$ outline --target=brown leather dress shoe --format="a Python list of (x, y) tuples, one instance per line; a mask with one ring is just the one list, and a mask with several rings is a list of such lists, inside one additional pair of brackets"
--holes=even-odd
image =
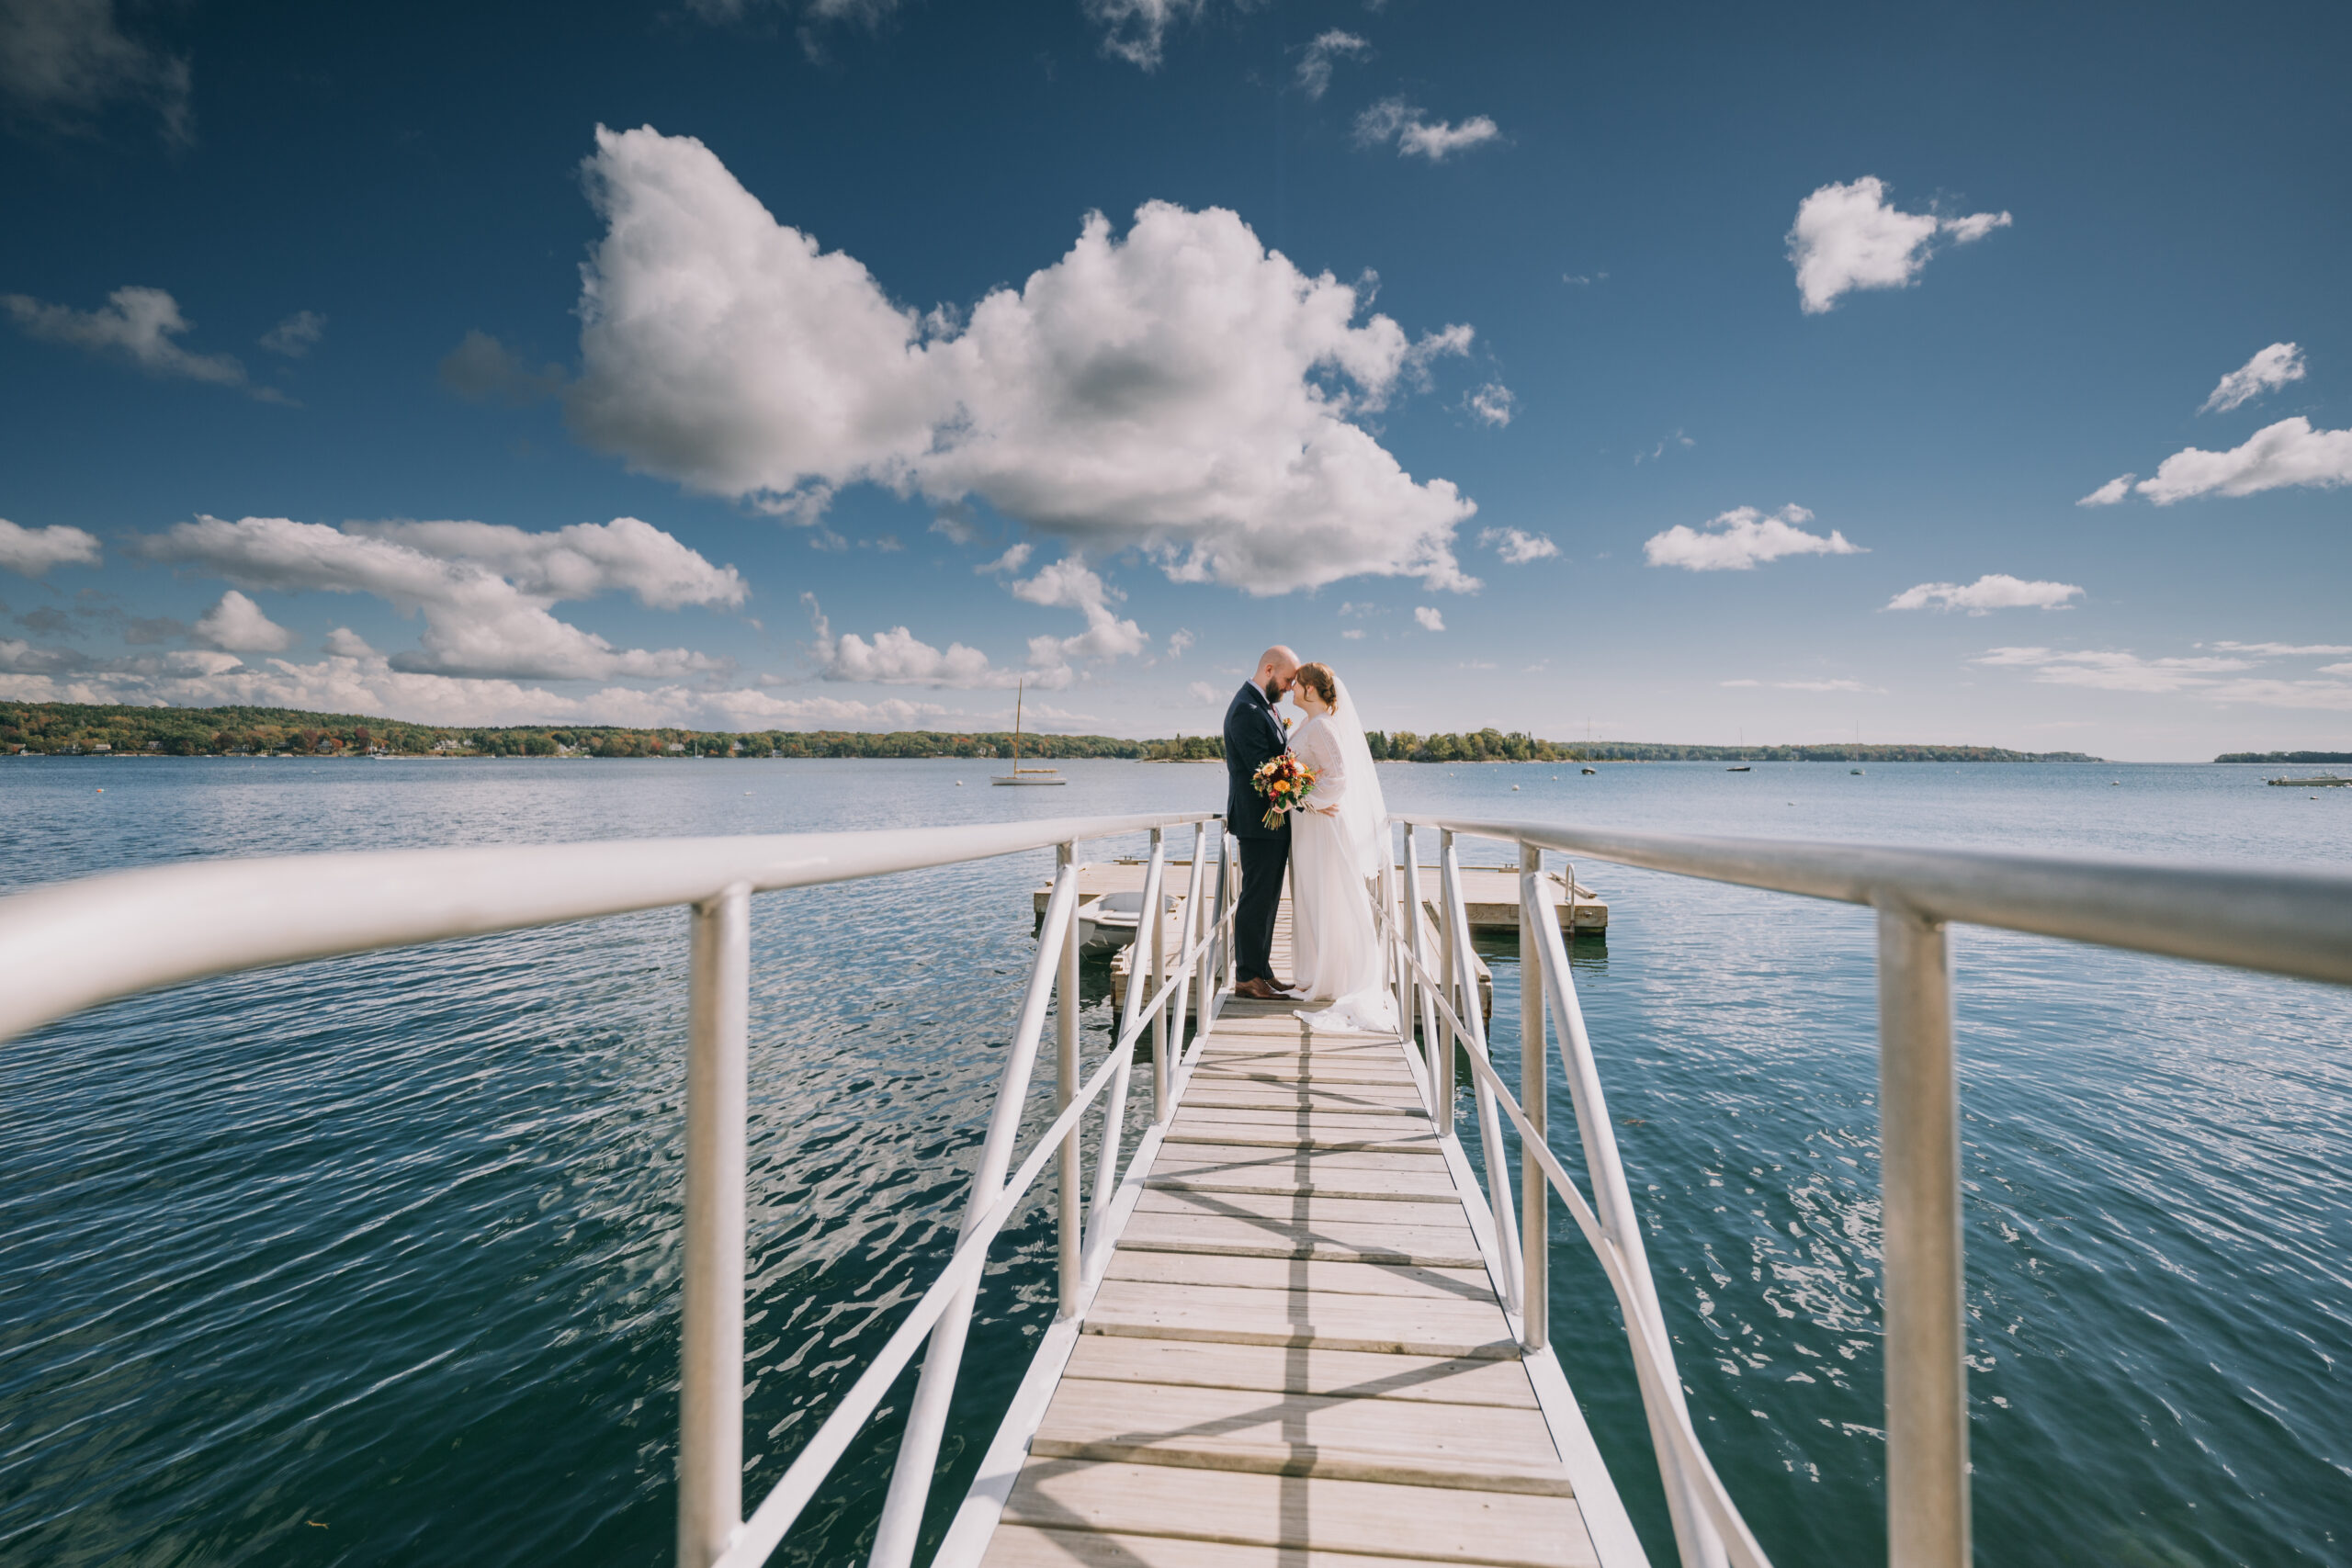
[(1265, 980), (1254, 977), (1236, 985), (1234, 996), (1250, 999), (1276, 1000), (1281, 994)]

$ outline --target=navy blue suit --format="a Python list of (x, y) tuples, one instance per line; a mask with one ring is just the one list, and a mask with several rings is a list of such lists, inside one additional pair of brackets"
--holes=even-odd
[(1241, 885), (1236, 917), (1236, 947), (1238, 980), (1261, 979), (1278, 985), (1271, 968), (1272, 940), (1290, 851), (1291, 827), (1287, 815), (1272, 829), (1261, 825), (1267, 804), (1251, 783), (1257, 768), (1289, 750), (1288, 735), (1262, 688), (1248, 681), (1234, 696), (1224, 723), (1224, 746), (1228, 773), (1227, 818), (1230, 829), (1239, 841)]

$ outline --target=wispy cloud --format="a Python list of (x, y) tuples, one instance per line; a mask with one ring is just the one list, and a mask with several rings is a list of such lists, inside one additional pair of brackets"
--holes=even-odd
[(1338, 28), (1330, 28), (1317, 36), (1306, 48), (1296, 71), (1296, 84), (1309, 101), (1319, 100), (1329, 87), (1334, 62), (1341, 59), (1360, 61), (1368, 57), (1372, 49), (1367, 39)]
[(2200, 648), (2211, 648), (2224, 652), (2264, 658), (2331, 657), (2352, 654), (2352, 645), (2324, 644), (2293, 644), (2273, 641), (2252, 643), (2224, 640), (2197, 644)]
[(266, 388), (248, 388), (245, 367), (230, 354), (192, 354), (175, 341), (192, 329), (173, 295), (160, 288), (129, 285), (112, 291), (106, 306), (85, 311), (17, 294), (0, 295), (0, 303), (25, 335), (128, 362), (151, 376), (245, 389), (263, 400), (278, 400), (278, 394)]
[(1752, 570), (1756, 565), (1791, 556), (1865, 553), (1834, 529), (1826, 536), (1804, 532), (1800, 525), (1812, 521), (1814, 514), (1802, 506), (1792, 504), (1768, 514), (1753, 507), (1739, 507), (1716, 515), (1701, 531), (1679, 524), (1645, 541), (1645, 556), (1649, 565), (1680, 568), (1696, 571)]
[(1421, 629), (1433, 633), (1445, 631), (1445, 626), (1442, 614), (1432, 606), (1417, 606), (1414, 611), (1415, 621)]
[(1503, 527), (1484, 529), (1477, 537), (1480, 546), (1493, 548), (1508, 565), (1523, 565), (1538, 559), (1559, 556), (1560, 552), (1555, 543), (1547, 536), (1529, 533), (1517, 528)]
[(535, 371), (498, 338), (474, 328), (438, 363), (438, 378), (445, 389), (469, 402), (498, 402), (510, 407), (521, 407), (560, 395), (566, 383), (561, 367), (550, 363)]
[(1515, 395), (1500, 382), (1489, 382), (1465, 396), (1465, 406), (1470, 412), (1486, 423), (1498, 428), (1508, 426), (1514, 416)]
[(2013, 222), (2009, 212), (1980, 213), (1956, 218), (1898, 211), (1887, 199), (1885, 183), (1872, 175), (1849, 183), (1823, 185), (1802, 201), (1787, 241), (1804, 313), (1827, 312), (1841, 296), (1852, 290), (1909, 287), (1930, 259), (1939, 237), (1955, 243), (1969, 243)]
[(2085, 591), (2077, 586), (2055, 581), (2021, 580), (2009, 574), (1985, 574), (1968, 585), (1946, 582), (1920, 583), (1895, 595), (1885, 607), (1890, 610), (1959, 609), (1976, 616), (2005, 608), (2067, 609), (2069, 600), (2081, 596)]
[(2299, 345), (2289, 341), (2270, 344), (2254, 355), (2245, 366), (2223, 376), (2199, 412), (2230, 412), (2260, 395), (2305, 378), (2306, 369)]
[(1419, 156), (1432, 163), (1442, 163), (1453, 154), (1498, 140), (1500, 131), (1492, 118), (1479, 114), (1457, 123), (1430, 119), (1423, 110), (1402, 97), (1389, 97), (1373, 105), (1358, 115), (1353, 137), (1360, 149), (1395, 143), (1400, 157)]
[[(2144, 659), (2128, 650), (2056, 650), (2041, 647), (2004, 647), (1992, 649), (1973, 660), (1983, 666), (2027, 669), (2035, 682), (2143, 694), (2183, 694), (2215, 703), (2330, 711), (2352, 711), (2352, 681), (2245, 675), (2258, 665), (2258, 658), (2207, 655)], [(2276, 645), (2232, 645), (2246, 655)], [(2323, 669), (2322, 674), (2344, 674), (2341, 669)]]
[(1728, 688), (1760, 688), (1768, 684), (1773, 689), (1821, 693), (1884, 694), (1886, 688), (1874, 686), (1851, 678), (1832, 678), (1828, 679), (1764, 682), (1754, 679), (1737, 679), (1720, 682), (1719, 685)]
[(1635, 466), (1661, 459), (1669, 450), (1691, 448), (1696, 442), (1681, 429), (1678, 429), (1669, 436), (1660, 439), (1652, 449), (1645, 453), (1637, 452), (1634, 459)]
[(1175, 23), (1195, 17), (1204, 9), (1205, 0), (1082, 0), (1082, 13), (1102, 31), (1102, 50), (1106, 54), (1125, 61), (1145, 71), (1155, 71), (1162, 62), (1166, 33)]
[(70, 134), (90, 134), (104, 110), (119, 102), (142, 104), (155, 110), (167, 140), (184, 143), (191, 140), (190, 62), (124, 32), (113, 0), (12, 0), (0, 6), (0, 101), (17, 115)]
[(301, 358), (322, 339), (328, 320), (324, 314), (304, 309), (286, 317), (257, 341), (264, 350), (290, 358)]

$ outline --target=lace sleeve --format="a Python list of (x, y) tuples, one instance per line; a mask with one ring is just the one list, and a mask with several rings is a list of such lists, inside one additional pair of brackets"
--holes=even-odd
[(1343, 749), (1339, 745), (1328, 721), (1317, 720), (1302, 740), (1307, 764), (1317, 770), (1317, 779), (1308, 802), (1309, 808), (1337, 806), (1346, 795), (1347, 773)]

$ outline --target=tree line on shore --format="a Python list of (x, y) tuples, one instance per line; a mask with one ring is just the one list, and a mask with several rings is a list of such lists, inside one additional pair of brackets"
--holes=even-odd
[[(191, 708), (0, 702), (0, 751), (62, 754), (516, 756), (1010, 759), (1014, 738), (1008, 732), (763, 730), (722, 732), (608, 726), (432, 726), (372, 716), (244, 706)], [(1465, 733), (1369, 732), (1366, 739), (1375, 759), (1415, 762), (1721, 761), (2098, 761), (2078, 752), (2030, 753), (1986, 747), (1835, 744), (1732, 747), (1616, 742), (1560, 742), (1489, 728)], [(1223, 759), (1222, 738), (1213, 735), (1140, 740), (1099, 736), (1023, 734), (1019, 743), (1023, 758), (1199, 761)], [(2233, 753), (2221, 761), (2352, 761), (2352, 753)]]
[[(73, 754), (508, 756), (1010, 758), (1014, 737), (1009, 732), (753, 730), (729, 732), (602, 726), (431, 726), (372, 716), (254, 707), (179, 708), (0, 702), (0, 750)], [(1141, 757), (1146, 742), (1102, 737), (1023, 734), (1019, 740), (1023, 758)]]
[(2267, 764), (2293, 763), (2352, 763), (2352, 751), (2293, 750), (2284, 751), (2223, 753), (2214, 758), (2215, 763), (2245, 763)]

